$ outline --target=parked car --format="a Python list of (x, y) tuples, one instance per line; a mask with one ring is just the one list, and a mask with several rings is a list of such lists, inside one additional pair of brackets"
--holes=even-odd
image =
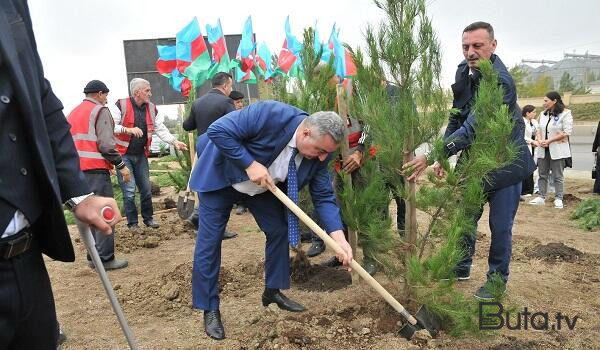
[(175, 155), (174, 147), (160, 139), (156, 134), (152, 134), (152, 141), (150, 147), (150, 157), (161, 157), (167, 155)]

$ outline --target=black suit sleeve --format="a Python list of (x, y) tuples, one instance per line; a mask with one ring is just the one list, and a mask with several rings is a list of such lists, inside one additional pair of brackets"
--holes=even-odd
[(188, 131), (192, 131), (196, 129), (197, 125), (195, 115), (195, 109), (193, 104), (188, 117), (185, 121), (184, 120), (182, 126), (184, 130)]

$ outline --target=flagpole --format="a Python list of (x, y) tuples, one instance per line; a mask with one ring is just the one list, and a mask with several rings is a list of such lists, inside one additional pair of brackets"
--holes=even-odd
[(245, 84), (247, 89), (248, 103), (249, 105), (250, 103), (250, 95), (249, 84)]

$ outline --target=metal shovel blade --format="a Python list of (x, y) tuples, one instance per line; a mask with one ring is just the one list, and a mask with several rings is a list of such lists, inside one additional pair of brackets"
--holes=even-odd
[(406, 339), (410, 340), (415, 332), (424, 329), (428, 330), (432, 337), (436, 337), (440, 328), (440, 320), (438, 316), (430, 311), (423, 305), (419, 309), (414, 316), (417, 321), (417, 325), (412, 325), (409, 323), (407, 323), (400, 329), (399, 334)]
[(195, 206), (195, 195), (190, 191), (186, 191), (179, 194), (177, 205), (177, 210), (179, 217), (185, 220), (189, 218), (193, 214)]

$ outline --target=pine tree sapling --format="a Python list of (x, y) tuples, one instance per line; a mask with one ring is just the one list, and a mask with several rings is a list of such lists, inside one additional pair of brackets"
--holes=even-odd
[[(399, 267), (404, 279), (407, 297), (425, 305), (445, 320), (450, 333), (478, 332), (475, 303), (454, 289), (452, 276), (457, 263), (464, 255), (462, 241), (464, 234), (475, 234), (476, 223), (473, 218), (478, 216), (486, 199), (483, 184), (488, 181), (490, 172), (506, 165), (514, 159), (516, 151), (510, 140), (513, 124), (507, 107), (503, 103), (503, 90), (489, 60), (480, 64), (481, 80), (472, 111), (477, 118), (475, 128), (477, 136), (467, 152), (463, 152), (458, 166), (453, 169), (443, 153), (444, 142), (440, 133), (448, 114), (446, 96), (440, 84), (441, 61), (439, 43), (428, 18), (423, 0), (381, 0), (374, 3), (385, 12), (387, 19), (376, 28), (369, 25), (366, 31), (366, 54), (357, 49), (353, 54), (357, 68), (355, 106), (356, 114), (361, 116), (370, 127), (369, 133), (374, 144), (378, 146), (377, 159), (380, 165), (380, 173), (406, 201), (406, 250), (404, 254), (404, 266)], [(447, 174), (442, 180), (430, 175), (417, 192), (415, 183), (404, 184), (401, 177), (403, 164), (410, 160), (419, 146), (425, 143), (431, 146), (431, 159), (438, 159)], [(429, 221), (423, 221), (420, 230), (416, 225), (416, 208), (429, 215)]]
[[(195, 148), (191, 146), (189, 135), (188, 137), (189, 132), (184, 131), (180, 124), (179, 126), (178, 135), (178, 140), (186, 144), (189, 151), (180, 151), (175, 148), (175, 154), (181, 170), (169, 172), (168, 174), (171, 180), (175, 185), (177, 191), (183, 191), (187, 186), (192, 169), (192, 162), (191, 153), (195, 153)], [(191, 111), (192, 104), (196, 97), (196, 89), (191, 89), (187, 98), (184, 111), (184, 116), (189, 116)], [(195, 140), (197, 136), (196, 131), (192, 132), (192, 139)]]

